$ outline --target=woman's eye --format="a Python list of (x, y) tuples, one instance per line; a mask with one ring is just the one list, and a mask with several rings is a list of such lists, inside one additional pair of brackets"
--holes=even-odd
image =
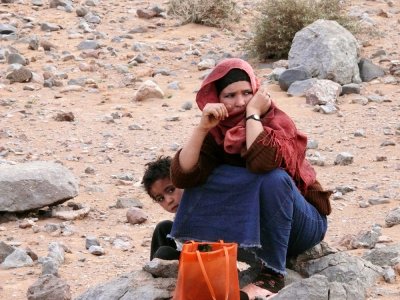
[(166, 191), (170, 194), (171, 194), (175, 191), (175, 187), (172, 187), (170, 188)]

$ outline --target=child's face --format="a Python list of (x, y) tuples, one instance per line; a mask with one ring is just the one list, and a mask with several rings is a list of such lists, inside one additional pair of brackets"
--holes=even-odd
[(170, 178), (164, 178), (155, 181), (152, 185), (150, 189), (150, 195), (154, 201), (161, 205), (166, 211), (173, 213), (177, 211), (182, 196), (183, 190), (175, 187), (171, 182)]

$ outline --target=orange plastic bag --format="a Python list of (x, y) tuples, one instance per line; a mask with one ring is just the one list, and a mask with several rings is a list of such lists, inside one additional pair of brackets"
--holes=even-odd
[(173, 300), (240, 300), (239, 284), (237, 266), (237, 243), (211, 242), (212, 243), (201, 242), (194, 242), (192, 241), (184, 244), (180, 255), (178, 276), (176, 288), (174, 294)]

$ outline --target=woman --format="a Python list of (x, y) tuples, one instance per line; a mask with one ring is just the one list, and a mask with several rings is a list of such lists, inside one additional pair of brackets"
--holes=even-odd
[(240, 59), (233, 58), (224, 60), (217, 65), (204, 81), (196, 97), (196, 101), (202, 113), (201, 119), (186, 143), (176, 154), (171, 165), (171, 178), (174, 186), (185, 189), (171, 234), (174, 238), (182, 241), (190, 239), (205, 240), (215, 240), (222, 239), (228, 242), (237, 242), (241, 247), (252, 248), (263, 266), (254, 283), (244, 288), (250, 294), (250, 298), (268, 295), (268, 291), (276, 293), (284, 286), (286, 256), (296, 255), (320, 242), (323, 238), (327, 229), (326, 215), (331, 211), (329, 200), (330, 191), (324, 191), (316, 179), (315, 171), (305, 158), (307, 138), (297, 130), (292, 120), (274, 104), (266, 90), (260, 86), (252, 68), (248, 63)]

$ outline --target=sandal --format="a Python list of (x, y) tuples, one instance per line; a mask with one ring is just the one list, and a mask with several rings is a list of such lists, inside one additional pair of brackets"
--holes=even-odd
[(275, 272), (266, 268), (263, 268), (254, 281), (253, 284), (259, 287), (267, 290), (273, 293), (277, 293), (285, 286), (284, 277), (283, 275)]
[(240, 291), (240, 300), (249, 300), (249, 296), (244, 291)]

